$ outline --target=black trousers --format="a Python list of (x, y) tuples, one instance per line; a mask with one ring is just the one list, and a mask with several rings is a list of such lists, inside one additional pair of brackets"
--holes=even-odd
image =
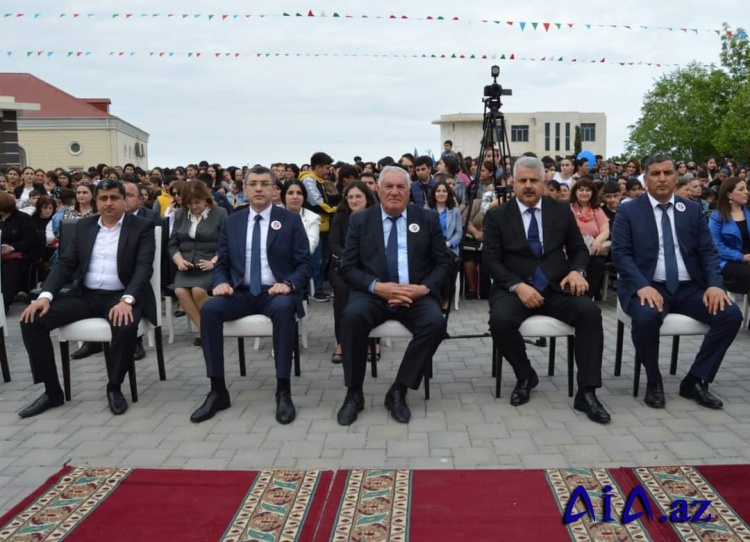
[(405, 352), (395, 381), (416, 391), (419, 387), (426, 368), (443, 339), (446, 331), (446, 322), (442, 314), (440, 302), (432, 296), (427, 296), (415, 302), (409, 307), (392, 311), (384, 300), (372, 294), (352, 290), (347, 306), (344, 311), (341, 326), (341, 338), (345, 383), (347, 387), (363, 386), (366, 371), (368, 348), (368, 337), (371, 330), (387, 320), (397, 320), (414, 335)]
[(590, 256), (589, 263), (587, 269), (587, 279), (589, 284), (588, 295), (590, 297), (599, 297), (605, 272), (605, 265), (607, 256)]
[[(59, 386), (59, 382), (50, 332), (62, 326), (88, 318), (108, 318), (108, 313), (121, 299), (123, 291), (111, 292), (85, 289), (80, 297), (58, 297), (53, 301), (47, 314), (41, 318), (38, 314), (31, 324), (21, 323), (22, 336), (29, 356), (34, 383), (43, 383)], [(132, 308), (133, 322), (127, 325), (118, 327), (111, 326), (111, 363), (108, 369), (109, 383), (120, 386), (134, 359), (138, 326), (142, 316), (141, 306), (137, 304)]]
[(341, 277), (338, 272), (331, 270), (329, 273), (330, 280), (333, 287), (334, 295), (333, 303), (334, 329), (336, 342), (341, 345), (341, 326), (342, 316), (350, 295), (350, 289), (348, 285)]
[(601, 387), (601, 369), (603, 350), (603, 335), (601, 309), (588, 297), (567, 295), (547, 288), (543, 294), (544, 304), (536, 309), (530, 309), (524, 306), (518, 297), (513, 293), (496, 289), (490, 297), (490, 328), (493, 339), (503, 357), (509, 361), (513, 368), (517, 379), (527, 378), (532, 369), (527, 355), (524, 341), (519, 329), (524, 320), (533, 315), (544, 315), (558, 319), (575, 328), (575, 356), (578, 387)]
[(6, 308), (11, 305), (15, 296), (20, 292), (28, 290), (28, 274), (31, 263), (27, 258), (17, 260), (8, 260), (2, 261), (1, 265), (2, 269), (1, 284), (2, 291)]
[(737, 281), (744, 286), (750, 286), (750, 265), (738, 262), (727, 262), (727, 263), (722, 271), (722, 274), (725, 279)]

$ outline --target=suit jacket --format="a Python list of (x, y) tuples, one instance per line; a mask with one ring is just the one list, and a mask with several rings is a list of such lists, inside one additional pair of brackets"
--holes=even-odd
[[(709, 218), (709, 228), (714, 244), (717, 249), (720, 260), (720, 266), (722, 270), (728, 262), (741, 262), (744, 255), (743, 250), (743, 237), (737, 222), (732, 218), (728, 221), (724, 221), (721, 215), (718, 211), (714, 211)], [(745, 219), (745, 227), (750, 226), (750, 210), (743, 208)]]
[(483, 263), (493, 280), (493, 289), (507, 290), (520, 282), (531, 284), (536, 265), (540, 265), (548, 279), (552, 289), (561, 292), (559, 282), (573, 270), (586, 270), (589, 260), (589, 251), (584, 242), (574, 215), (568, 203), (554, 200), (543, 196), (541, 213), (543, 253), (538, 261), (528, 242), (520, 210), (516, 199), (511, 199), (501, 206), (489, 210), (485, 217), (484, 230)]
[(457, 255), (463, 236), (463, 225), (462, 214), (458, 206), (448, 209), (447, 208), (446, 221), (446, 227), (444, 235), (447, 241), (451, 242), (452, 247), (449, 250)]
[(226, 211), (221, 207), (215, 206), (209, 213), (206, 219), (199, 222), (196, 228), (196, 233), (194, 239), (189, 236), (191, 224), (187, 209), (178, 209), (172, 217), (173, 223), (172, 230), (169, 238), (168, 251), (171, 259), (179, 250), (185, 260), (197, 265), (200, 259), (209, 260), (217, 254), (217, 241), (220, 229), (227, 216)]
[(134, 214), (139, 217), (148, 219), (154, 222), (155, 226), (162, 226), (162, 220), (161, 216), (157, 210), (153, 209), (149, 209), (145, 207), (140, 206)]
[[(44, 184), (38, 183), (33, 183), (32, 190), (35, 190), (41, 194), (39, 195), (46, 195), (47, 193), (46, 188), (45, 190)], [(20, 185), (14, 188), (14, 198), (19, 199), (23, 193), (24, 187), (23, 183)]]
[(29, 259), (37, 258), (45, 244), (37, 237), (33, 218), (26, 213), (14, 209), (6, 221), (0, 221), (0, 230), (2, 233), (2, 244), (12, 245), (15, 251), (23, 254), (24, 258)]
[[(295, 286), (293, 295), (297, 297), (297, 312), (300, 317), (304, 315), (301, 292), (305, 291), (312, 273), (311, 259), (307, 234), (299, 214), (290, 212), (280, 207), (272, 206), (270, 218), (271, 222), (279, 221), (280, 226), (277, 230), (269, 226), (266, 244), (268, 264), (274, 277), (278, 282), (289, 281)], [(228, 284), (234, 288), (243, 284), (246, 265), (247, 233), (250, 211), (248, 207), (233, 213), (225, 219), (219, 231), (218, 246), (218, 260), (213, 273), (214, 286), (221, 284)]]
[[(381, 206), (376, 205), (349, 216), (348, 232), (342, 259), (341, 277), (354, 289), (369, 293), (369, 288), (373, 281), (389, 282), (386, 257)], [(407, 248), (410, 284), (423, 284), (429, 288), (431, 294), (439, 300), (442, 285), (450, 278), (452, 258), (446, 247), (438, 216), (434, 211), (411, 204), (407, 208)]]
[(311, 255), (315, 251), (319, 243), (321, 218), (319, 215), (308, 209), (302, 208), (300, 214), (306, 231), (308, 236), (308, 241)]
[[(118, 245), (117, 258), (118, 277), (125, 286), (124, 295), (131, 295), (142, 306), (144, 315), (151, 323), (156, 324), (156, 302), (150, 283), (155, 255), (154, 222), (126, 213), (124, 217)], [(52, 267), (49, 275), (43, 284), (42, 291), (49, 292), (56, 297), (62, 288), (71, 283), (83, 284), (99, 229), (99, 215), (78, 220), (71, 224), (74, 234), (65, 237), (58, 261)]]
[[(613, 262), (618, 272), (618, 296), (623, 307), (627, 307), (631, 297), (640, 289), (652, 284), (659, 253), (659, 240), (655, 216), (647, 192), (634, 200), (618, 207), (617, 216), (613, 227), (611, 253)], [(691, 279), (702, 288), (714, 287), (725, 288), (719, 269), (719, 259), (700, 205), (692, 201), (675, 196), (675, 204), (683, 203), (685, 207), (684, 211), (674, 210), (674, 219), (677, 239), (682, 257)]]

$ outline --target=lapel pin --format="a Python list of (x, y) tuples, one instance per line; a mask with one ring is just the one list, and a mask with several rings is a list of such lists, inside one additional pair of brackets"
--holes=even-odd
[(280, 230), (282, 226), (281, 224), (282, 223), (277, 220), (271, 223), (271, 228), (276, 231)]
[(417, 233), (420, 231), (420, 227), (419, 224), (415, 223), (413, 223), (409, 225), (409, 231), (413, 233)]
[(677, 202), (675, 205), (675, 209), (680, 212), (684, 212), (686, 208), (685, 204), (681, 202)]

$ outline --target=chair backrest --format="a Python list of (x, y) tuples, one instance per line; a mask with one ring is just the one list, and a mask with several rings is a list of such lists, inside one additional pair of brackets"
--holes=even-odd
[(150, 281), (156, 303), (156, 313), (157, 319), (156, 326), (162, 326), (162, 296), (161, 291), (162, 278), (161, 274), (162, 266), (162, 226), (157, 226), (154, 228), (155, 244), (155, 254), (152, 275)]

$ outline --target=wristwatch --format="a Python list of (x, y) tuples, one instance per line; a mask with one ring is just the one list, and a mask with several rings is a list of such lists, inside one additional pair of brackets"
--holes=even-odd
[(290, 281), (288, 280), (284, 280), (283, 283), (284, 284), (288, 286), (290, 288), (291, 292), (294, 292), (295, 290), (294, 284)]
[(125, 295), (119, 300), (131, 306), (134, 305), (134, 299), (132, 296), (128, 295)]
[(575, 269), (575, 271), (576, 271), (582, 275), (585, 280), (587, 278), (587, 274), (585, 270), (581, 269)]

